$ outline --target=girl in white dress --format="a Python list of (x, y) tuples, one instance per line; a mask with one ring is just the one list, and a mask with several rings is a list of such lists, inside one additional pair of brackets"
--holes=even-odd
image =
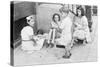
[(70, 58), (71, 54), (70, 52), (71, 48), (72, 32), (71, 31), (72, 27), (72, 23), (71, 18), (68, 16), (69, 14), (68, 15), (69, 11), (67, 8), (69, 7), (62, 7), (61, 13), (63, 18), (61, 21), (62, 21), (60, 25), (60, 29), (62, 30), (60, 38), (56, 39), (57, 43), (60, 45), (66, 46), (65, 47), (65, 56), (64, 54), (63, 58)]
[(75, 18), (74, 25), (75, 25), (74, 29), (73, 38), (76, 39), (74, 38), (79, 39), (83, 40), (86, 39), (86, 42), (90, 42), (91, 40), (90, 33), (88, 25), (88, 21), (85, 15), (84, 14), (84, 9), (82, 7), (78, 7), (77, 10), (77, 14)]
[[(26, 51), (31, 52), (34, 50), (40, 50), (42, 48), (43, 44), (42, 44), (44, 40), (45, 39), (41, 39), (41, 40), (37, 37), (39, 36), (34, 35), (34, 29), (33, 31), (34, 23), (35, 23), (34, 20), (35, 19), (34, 15), (31, 15), (27, 17), (26, 16), (27, 22), (29, 25), (24, 27), (21, 31), (22, 45), (21, 43), (22, 50)], [(41, 44), (40, 45), (40, 43), (41, 43)]]

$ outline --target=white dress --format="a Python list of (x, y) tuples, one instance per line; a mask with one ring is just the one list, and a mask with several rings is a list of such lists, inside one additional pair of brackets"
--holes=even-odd
[(77, 24), (77, 26), (73, 35), (73, 37), (76, 37), (80, 39), (85, 39), (86, 37), (87, 42), (90, 42), (91, 40), (89, 29), (88, 24), (87, 18), (84, 16), (80, 18), (76, 17), (75, 22), (73, 22)]
[(70, 17), (67, 16), (67, 17), (62, 20), (60, 27), (62, 30), (61, 37), (58, 39), (57, 40), (61, 45), (65, 45), (66, 46), (71, 42), (72, 36), (72, 31), (71, 33), (72, 26), (72, 22), (70, 18)]
[(30, 40), (30, 36), (34, 35), (34, 32), (32, 28), (33, 27), (27, 26), (23, 28), (21, 32), (22, 44), (21, 45), (23, 50), (33, 50), (33, 46), (34, 42)]
[(34, 36), (34, 39), (37, 38), (38, 40), (36, 44), (34, 41), (30, 40), (30, 36), (31, 38), (34, 34), (33, 28), (31, 26), (27, 26), (23, 28), (21, 32), (22, 43), (21, 46), (23, 50), (29, 50), (27, 51), (32, 50), (40, 50), (41, 49), (43, 45), (44, 39), (38, 39), (39, 38)]

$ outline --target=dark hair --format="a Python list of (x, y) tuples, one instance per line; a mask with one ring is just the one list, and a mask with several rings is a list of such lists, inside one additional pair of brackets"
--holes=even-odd
[(55, 19), (54, 19), (56, 15), (60, 18), (59, 19), (58, 21), (62, 20), (61, 19), (59, 14), (57, 13), (53, 14), (52, 20), (55, 22)]
[(63, 13), (69, 13), (69, 11), (68, 7), (64, 7), (64, 6), (60, 8), (59, 11), (61, 13), (65, 12)]
[(82, 11), (81, 12), (81, 16), (84, 16), (85, 14), (84, 10), (80, 5), (76, 10), (76, 16), (78, 16), (78, 10)]

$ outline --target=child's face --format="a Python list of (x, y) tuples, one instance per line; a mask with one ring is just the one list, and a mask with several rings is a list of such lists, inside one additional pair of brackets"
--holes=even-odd
[(81, 16), (81, 10), (78, 9), (77, 12), (78, 12), (78, 16)]
[(27, 19), (27, 23), (31, 26), (34, 26), (34, 22), (35, 23), (33, 18), (31, 16), (30, 19)]
[(59, 20), (59, 16), (57, 15), (56, 14), (54, 18), (55, 22), (58, 22)]

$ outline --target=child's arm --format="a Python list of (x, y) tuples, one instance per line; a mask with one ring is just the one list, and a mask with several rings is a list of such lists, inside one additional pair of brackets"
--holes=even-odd
[(58, 28), (58, 26), (55, 22), (51, 22), (51, 28)]

